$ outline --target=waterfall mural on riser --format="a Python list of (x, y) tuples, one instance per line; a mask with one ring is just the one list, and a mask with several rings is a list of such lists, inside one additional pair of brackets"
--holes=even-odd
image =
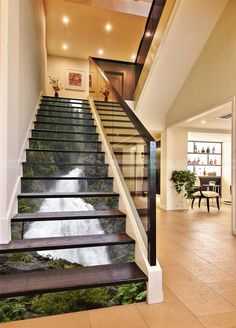
[[(24, 235), (24, 238), (36, 238), (81, 235), (104, 234), (104, 230), (102, 228), (98, 219), (93, 220), (88, 220), (50, 221), (45, 224), (44, 222), (34, 222), (30, 224)], [(106, 246), (101, 247), (93, 247), (89, 248), (41, 251), (37, 253), (46, 257), (50, 256), (53, 259), (64, 259), (72, 263), (78, 263), (85, 266), (105, 264), (111, 263)], [(79, 198), (69, 199), (71, 198), (57, 199), (51, 199), (45, 199), (40, 207), (40, 212), (81, 211), (85, 211), (94, 210), (93, 206), (87, 203), (83, 200)], [(62, 181), (57, 182), (50, 192), (78, 192), (84, 188), (75, 180)], [(75, 168), (62, 177), (78, 177), (83, 176), (82, 170), (78, 168)]]

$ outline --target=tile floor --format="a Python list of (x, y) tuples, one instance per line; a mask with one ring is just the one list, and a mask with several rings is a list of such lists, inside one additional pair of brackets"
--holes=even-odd
[(0, 328), (106, 328), (196, 328), (200, 327), (215, 328), (236, 328), (236, 238), (230, 234), (230, 207), (224, 206), (219, 213), (214, 207), (209, 214), (204, 207), (190, 211), (167, 212), (158, 210), (158, 223), (157, 227), (158, 243), (158, 257), (163, 269), (165, 301), (161, 304), (148, 305), (144, 303), (88, 311), (29, 320), (0, 324)]

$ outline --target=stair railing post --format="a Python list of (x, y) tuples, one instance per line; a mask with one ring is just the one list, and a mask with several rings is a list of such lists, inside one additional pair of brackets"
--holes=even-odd
[(151, 266), (155, 266), (156, 264), (156, 141), (150, 141), (147, 148), (148, 148), (148, 157), (147, 161), (148, 161), (147, 165), (148, 169), (148, 225), (148, 259)]

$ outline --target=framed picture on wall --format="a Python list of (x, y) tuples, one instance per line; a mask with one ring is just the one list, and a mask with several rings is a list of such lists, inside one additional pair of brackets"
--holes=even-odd
[(74, 90), (85, 90), (85, 71), (70, 69), (66, 69), (65, 72), (65, 89)]
[(90, 72), (89, 75), (89, 91), (91, 92), (95, 92), (95, 72)]

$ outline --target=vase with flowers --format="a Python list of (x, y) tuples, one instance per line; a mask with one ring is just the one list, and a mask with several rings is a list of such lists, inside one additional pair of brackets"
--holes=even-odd
[(50, 75), (49, 77), (49, 83), (51, 84), (54, 91), (54, 95), (57, 99), (59, 96), (59, 92), (62, 88), (63, 90), (63, 87), (61, 83), (59, 82), (59, 78), (52, 78)]
[(106, 85), (105, 88), (101, 88), (100, 94), (101, 93), (104, 97), (104, 101), (107, 102), (108, 102), (108, 98), (110, 93), (110, 90), (108, 85)]

